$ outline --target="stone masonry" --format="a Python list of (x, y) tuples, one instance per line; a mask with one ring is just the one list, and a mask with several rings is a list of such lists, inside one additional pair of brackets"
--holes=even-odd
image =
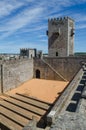
[[(57, 111), (59, 107), (60, 107), (60, 111), (59, 113), (55, 115), (55, 119), (51, 126), (50, 130), (86, 130), (86, 67), (85, 65), (85, 70), (83, 70), (81, 69), (79, 73), (77, 75), (78, 78), (73, 81), (71, 82), (73, 82), (72, 86), (68, 86), (71, 87), (72, 91), (69, 93), (67, 92), (65, 96), (64, 96), (64, 92), (63, 95), (64, 97), (63, 100), (60, 100), (60, 104), (58, 107), (58, 104), (59, 100), (58, 100), (53, 109), (54, 110), (57, 104), (58, 108), (57, 106)], [(60, 106), (61, 106), (62, 103), (64, 99), (66, 99), (64, 104), (63, 102), (62, 109)], [(65, 97), (68, 96), (67, 99)], [(68, 84), (71, 85), (71, 84), (72, 83)], [(67, 95), (69, 94), (69, 96)]]
[(30, 59), (34, 57), (36, 57), (37, 50), (34, 48), (35, 49), (27, 48), (21, 48), (20, 51), (20, 56), (27, 57)]
[(28, 80), (33, 78), (33, 59), (23, 58), (19, 59), (16, 59), (4, 61), (1, 63), (0, 70), (1, 70), (0, 73), (0, 93), (5, 92), (14, 88), (18, 86)]
[(55, 57), (57, 56), (62, 57), (69, 56), (74, 54), (74, 22), (71, 18), (67, 17), (63, 17), (65, 18), (60, 18), (56, 19), (56, 18), (53, 19), (49, 19), (48, 22), (48, 29), (47, 33), (48, 37), (48, 53), (49, 57)]
[[(36, 70), (39, 70), (40, 72), (40, 77), (41, 79), (56, 80), (62, 80), (62, 81), (64, 80), (60, 77), (63, 76), (67, 81), (71, 81), (72, 79), (78, 71), (79, 70), (81, 66), (83, 61), (86, 62), (86, 57), (76, 57), (72, 56), (74, 57), (46, 57), (42, 59), (44, 60), (35, 58), (34, 61), (34, 78), (36, 78)], [(62, 76), (60, 76), (56, 73), (58, 73)]]

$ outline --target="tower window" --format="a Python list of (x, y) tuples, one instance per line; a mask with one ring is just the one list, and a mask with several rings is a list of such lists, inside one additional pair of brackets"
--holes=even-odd
[(58, 52), (56, 52), (56, 56), (58, 56)]

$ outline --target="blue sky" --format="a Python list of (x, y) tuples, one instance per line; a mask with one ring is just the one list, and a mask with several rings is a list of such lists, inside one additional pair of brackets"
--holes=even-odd
[(61, 17), (68, 16), (74, 19), (75, 21), (75, 46), (74, 48), (75, 52), (86, 52), (86, 0), (0, 0), (0, 53), (19, 53), (20, 48), (36, 48), (40, 50), (43, 50), (44, 53), (47, 52), (48, 44), (48, 39), (46, 35), (46, 31), (48, 27), (48, 18), (52, 18), (57, 17), (55, 18)]

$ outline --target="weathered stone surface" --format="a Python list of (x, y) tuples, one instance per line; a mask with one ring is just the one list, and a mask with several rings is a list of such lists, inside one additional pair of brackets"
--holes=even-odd
[[(84, 61), (85, 63), (86, 59), (85, 57), (56, 57), (58, 58), (52, 57), (53, 58), (47, 57), (49, 58), (45, 58), (43, 59), (55, 69), (53, 70), (55, 70), (61, 74), (66, 80), (70, 81), (75, 75), (81, 67), (82, 65), (82, 61)], [(36, 77), (36, 71), (37, 69), (40, 70), (40, 78), (45, 79), (60, 80), (62, 80), (55, 72), (51, 70), (51, 68), (40, 59), (34, 59), (34, 77)]]
[(56, 118), (56, 120), (54, 124), (53, 123), (50, 130), (86, 130), (86, 116), (84, 114), (76, 113), (70, 113), (66, 112), (68, 113), (62, 114)]
[(2, 66), (0, 66), (0, 70), (2, 67), (1, 75), (0, 74), (1, 80), (0, 80), (1, 82), (1, 86), (0, 93), (3, 92), (5, 92), (14, 88), (18, 86), (24, 82), (28, 80), (33, 78), (33, 59), (29, 59), (28, 58), (24, 59), (20, 59), (8, 61), (3, 62)]
[(73, 55), (74, 41), (74, 35), (73, 37), (74, 33), (74, 21), (71, 19), (67, 17), (67, 18), (56, 19), (52, 19), (48, 21), (48, 48), (49, 56), (52, 57), (61, 56), (59, 57)]
[(82, 98), (85, 98), (86, 100), (86, 85), (82, 93)]
[[(75, 108), (77, 107), (77, 103), (77, 101), (75, 100), (71, 100), (72, 98), (72, 96), (73, 98), (76, 91), (77, 87), (79, 84), (82, 78), (83, 74), (83, 69), (80, 69), (80, 70), (76, 75), (74, 78), (69, 84), (63, 93), (62, 93), (57, 101), (50, 112), (47, 116), (47, 123), (49, 124), (54, 122), (55, 120), (55, 118), (58, 114), (63, 112), (64, 111), (70, 111), (67, 109), (70, 104), (73, 104), (68, 108), (72, 111), (75, 111)], [(76, 106), (76, 107), (73, 107), (75, 106)]]
[(84, 99), (82, 98), (79, 102), (78, 106), (76, 111), (79, 113), (84, 114), (85, 118), (86, 116), (86, 99)]
[[(55, 119), (50, 129), (51, 130), (86, 130), (86, 100), (85, 98), (80, 96), (83, 91), (83, 94), (86, 89), (85, 88), (85, 84), (86, 78), (84, 78), (84, 82), (83, 83), (84, 87), (84, 89), (83, 87), (83, 86), (81, 86), (83, 89), (82, 90), (76, 85), (75, 88), (77, 88), (73, 91), (71, 91), (70, 96), (72, 92), (73, 96), (74, 95), (77, 93), (80, 95), (75, 96), (75, 99), (74, 96), (69, 100), (69, 98), (65, 101), (68, 102), (68, 100), (70, 104), (70, 102), (74, 103), (75, 101), (76, 109), (73, 113), (73, 110), (72, 112), (73, 106), (69, 106), (71, 107), (71, 111), (67, 109), (68, 107), (66, 106), (65, 110), (64, 107), (63, 107), (61, 112), (57, 115), (56, 114)], [(83, 72), (82, 76), (79, 72), (79, 75), (81, 75), (81, 80), (79, 79), (80, 80), (79, 85), (80, 85), (81, 81), (82, 82), (85, 70), (81, 69)]]
[(32, 57), (36, 57), (36, 49), (25, 48), (21, 48), (23, 49), (20, 49), (20, 56), (25, 56), (30, 58), (31, 60)]

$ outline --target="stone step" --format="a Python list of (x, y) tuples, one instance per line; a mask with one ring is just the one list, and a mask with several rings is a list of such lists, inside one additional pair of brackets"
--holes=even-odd
[(22, 109), (22, 108), (8, 102), (4, 101), (2, 101), (1, 103), (0, 101), (0, 105), (18, 114), (30, 120), (31, 118), (32, 120), (32, 116), (36, 116), (38, 119), (38, 121), (41, 117), (35, 114), (24, 109)]
[(30, 99), (38, 102), (43, 103), (49, 106), (53, 105), (51, 104), (53, 103), (46, 102), (42, 100), (36, 99), (38, 98), (31, 97), (27, 94), (26, 93), (24, 94), (16, 93), (17, 95), (21, 95), (22, 96)]
[(5, 116), (3, 116), (0, 112), (0, 123), (1, 123), (11, 130), (22, 130), (23, 127), (18, 124), (17, 124), (11, 120), (9, 119)]
[(0, 107), (0, 113), (9, 119), (15, 122), (17, 123), (15, 124), (18, 124), (22, 126), (23, 127), (28, 124), (29, 120), (24, 118), (24, 117), (21, 116), (5, 108), (1, 106)]
[(10, 96), (16, 99), (24, 102), (36, 107), (46, 110), (48, 110), (50, 106), (46, 104), (42, 103), (41, 102), (30, 99), (27, 97), (21, 96), (23, 95), (19, 95), (15, 94), (17, 95)]
[(20, 107), (25, 109), (36, 114), (41, 116), (45, 114), (47, 112), (43, 110), (30, 105), (16, 99), (14, 99), (10, 97), (5, 99), (4, 100), (13, 104)]

